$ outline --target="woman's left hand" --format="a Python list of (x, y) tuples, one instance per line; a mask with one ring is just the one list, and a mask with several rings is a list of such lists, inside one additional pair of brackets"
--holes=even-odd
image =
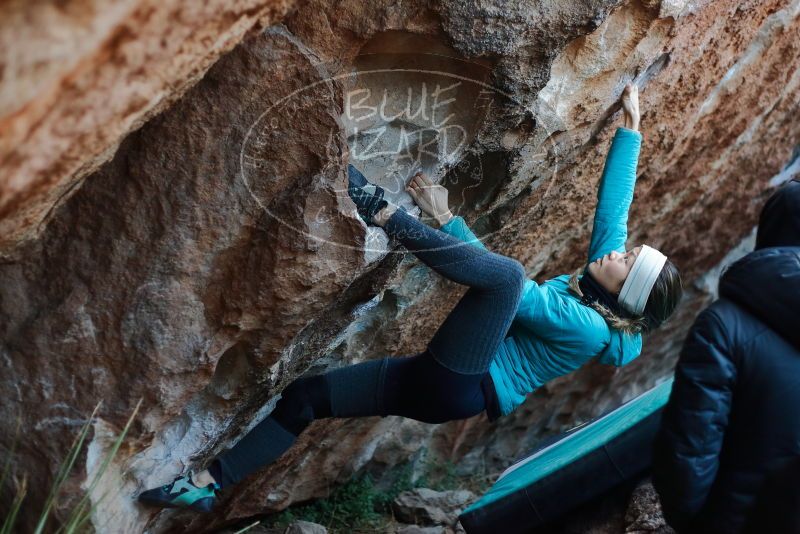
[(406, 190), (424, 213), (431, 217), (435, 218), (440, 226), (449, 221), (453, 216), (448, 207), (448, 193), (447, 189), (440, 185), (434, 183), (420, 171), (413, 176), (406, 187)]

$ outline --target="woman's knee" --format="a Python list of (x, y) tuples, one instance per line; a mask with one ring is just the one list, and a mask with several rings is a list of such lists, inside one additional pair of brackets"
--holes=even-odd
[(271, 416), (288, 430), (297, 435), (314, 420), (325, 417), (331, 417), (330, 398), (324, 375), (308, 377), (296, 379), (285, 388)]
[(526, 271), (523, 265), (516, 259), (508, 257), (504, 257), (504, 268), (502, 273), (497, 274), (501, 276), (503, 285), (517, 292), (521, 292), (522, 288), (527, 277)]

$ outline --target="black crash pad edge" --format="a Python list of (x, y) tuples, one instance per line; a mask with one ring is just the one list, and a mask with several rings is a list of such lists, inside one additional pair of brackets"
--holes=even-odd
[(620, 484), (639, 478), (651, 466), (653, 442), (660, 425), (662, 409), (659, 409), (609, 441), (553, 473), (513, 493), (459, 517), (461, 523), (468, 534), (509, 534), (530, 532), (536, 528), (559, 518), (569, 511), (607, 492)]

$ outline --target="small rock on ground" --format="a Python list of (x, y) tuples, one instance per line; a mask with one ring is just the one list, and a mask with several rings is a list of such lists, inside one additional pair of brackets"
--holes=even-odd
[(673, 534), (674, 530), (668, 526), (663, 515), (659, 497), (651, 482), (647, 482), (637, 487), (631, 495), (628, 507), (625, 515), (626, 533), (639, 534), (649, 533), (666, 534)]
[(393, 502), (392, 508), (398, 520), (407, 523), (412, 523), (416, 525), (454, 525), (461, 510), (476, 498), (474, 494), (467, 490), (437, 491), (426, 488), (418, 488), (413, 490), (401, 493)]
[(425, 527), (417, 525), (401, 525), (394, 530), (394, 534), (446, 534), (445, 527), (441, 526), (425, 526)]
[(327, 534), (328, 530), (325, 526), (311, 522), (298, 520), (290, 524), (286, 531), (286, 534)]

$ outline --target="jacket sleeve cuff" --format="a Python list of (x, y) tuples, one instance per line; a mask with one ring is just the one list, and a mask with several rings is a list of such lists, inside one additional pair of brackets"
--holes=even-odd
[(624, 127), (621, 126), (616, 128), (615, 137), (623, 137), (628, 136), (632, 137), (641, 138), (642, 136), (641, 132)]
[(457, 215), (452, 217), (449, 221), (440, 227), (440, 230), (450, 234), (452, 230), (458, 223), (457, 219), (461, 219), (463, 223), (463, 219)]

